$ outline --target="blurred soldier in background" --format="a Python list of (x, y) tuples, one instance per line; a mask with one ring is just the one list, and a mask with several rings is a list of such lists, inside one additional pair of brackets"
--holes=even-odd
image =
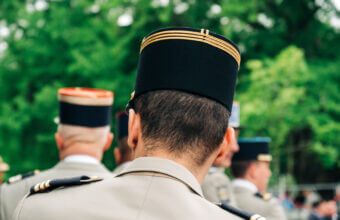
[(115, 174), (119, 174), (133, 159), (133, 153), (131, 149), (129, 148), (127, 140), (128, 140), (128, 116), (125, 111), (122, 111), (116, 114), (116, 136), (118, 139), (118, 146), (114, 148), (114, 154), (115, 160), (118, 166), (116, 168), (113, 172)]
[(2, 184), (4, 175), (5, 172), (9, 170), (9, 165), (3, 161), (2, 157), (0, 155), (0, 184)]
[[(230, 150), (226, 155), (222, 161), (214, 163), (212, 167), (210, 168), (208, 173), (203, 183), (202, 187), (203, 193), (206, 199), (214, 203), (219, 203), (228, 204), (232, 206), (236, 207), (236, 201), (234, 197), (232, 189), (231, 182), (229, 178), (225, 173), (225, 168), (229, 168), (231, 164), (232, 160), (233, 154), (239, 150), (237, 142), (236, 142), (232, 146)], [(233, 105), (230, 119), (229, 123), (229, 127), (234, 127), (236, 140), (238, 138), (240, 122), (240, 107), (238, 102), (234, 102)]]
[(55, 137), (61, 161), (52, 168), (33, 176), (34, 172), (29, 175), (20, 175), (10, 178), (8, 183), (2, 185), (0, 192), (0, 219), (5, 220), (10, 219), (17, 204), (24, 195), (28, 193), (31, 186), (44, 180), (55, 178), (76, 176), (77, 175), (94, 175), (102, 177), (112, 177), (112, 173), (103, 166), (100, 162), (104, 151), (108, 149), (112, 142), (113, 136), (110, 132), (110, 126), (111, 106), (113, 102), (113, 93), (108, 91), (103, 90), (79, 88), (66, 88), (58, 90), (59, 102), (59, 117), (60, 123)]
[(316, 202), (314, 202), (312, 212), (309, 217), (308, 220), (338, 220), (337, 209), (337, 205), (335, 200), (334, 202), (334, 191), (332, 190), (321, 190), (318, 192), (321, 198)]
[(279, 202), (276, 198), (271, 197), (271, 195), (265, 192), (271, 175), (270, 164), (272, 158), (269, 152), (269, 146), (270, 138), (255, 137), (257, 138), (245, 138), (239, 139), (239, 151), (234, 155), (231, 167), (231, 171), (235, 179), (232, 182), (235, 198), (237, 203), (237, 207), (243, 210), (251, 212), (257, 212), (268, 220), (284, 220), (286, 219), (284, 211)]
[[(142, 42), (134, 94), (129, 103), (129, 131), (128, 144), (133, 150), (136, 157), (122, 172), (114, 178), (89, 184), (90, 178), (86, 185), (82, 179), (71, 179), (63, 182), (66, 187), (52, 190), (62, 184), (53, 184), (48, 187), (48, 193), (43, 189), (26, 197), (17, 208), (14, 219), (47, 219), (51, 220), (70, 219), (143, 219), (147, 220), (172, 219), (212, 219), (231, 220), (239, 218), (204, 199), (200, 185), (212, 164), (223, 159), (235, 140), (234, 130), (228, 127), (240, 57), (237, 47), (229, 40), (203, 29), (179, 28), (170, 28), (156, 31), (144, 38)], [(83, 185), (71, 187), (69, 185)]]

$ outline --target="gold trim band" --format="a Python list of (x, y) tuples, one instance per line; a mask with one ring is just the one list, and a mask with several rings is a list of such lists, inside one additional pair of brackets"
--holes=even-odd
[(206, 33), (204, 33), (204, 29), (202, 29), (201, 33), (190, 31), (164, 31), (151, 35), (145, 39), (143, 40), (142, 44), (146, 43), (149, 40), (153, 38), (161, 37), (165, 35), (180, 36), (184, 36), (195, 37), (200, 39), (204, 39), (212, 41), (216, 41), (217, 44), (221, 44), (225, 46), (230, 49), (235, 56), (240, 59), (240, 55), (238, 51), (232, 45), (227, 42), (220, 39), (211, 35), (209, 35), (209, 30), (206, 30)]
[(268, 154), (259, 154), (257, 158), (258, 161), (263, 161), (268, 162), (272, 161), (272, 156)]
[(59, 101), (65, 102), (71, 104), (79, 105), (98, 106), (109, 106), (113, 104), (114, 99), (113, 97), (101, 98), (92, 98), (82, 97), (70, 96), (66, 95), (58, 94), (58, 97)]
[(209, 30), (204, 31), (204, 29), (201, 29), (201, 32), (188, 31), (184, 30), (176, 30), (162, 31), (151, 35), (146, 38), (143, 39), (141, 46), (140, 53), (142, 52), (144, 48), (153, 43), (156, 42), (164, 40), (169, 40), (176, 39), (196, 41), (205, 43), (220, 49), (224, 51), (230, 55), (235, 59), (238, 64), (239, 67), (240, 65), (241, 58), (239, 53), (235, 47), (229, 43), (211, 35), (209, 35)]
[(263, 217), (258, 214), (255, 214), (251, 216), (250, 219), (251, 220), (265, 220), (267, 219)]

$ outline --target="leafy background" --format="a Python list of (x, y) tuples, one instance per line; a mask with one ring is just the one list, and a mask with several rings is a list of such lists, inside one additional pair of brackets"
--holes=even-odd
[[(241, 122), (245, 127), (241, 132), (241, 136), (268, 136), (272, 138), (273, 166), (273, 183), (277, 182), (279, 176), (285, 175), (292, 176), (299, 183), (338, 181), (340, 177), (339, 151), (340, 147), (340, 88), (340, 58), (339, 11), (331, 0), (255, 0), (251, 1), (239, 0), (105, 0), (14, 0), (12, 1), (0, 1), (0, 155), (12, 166), (6, 177), (34, 169), (45, 169), (54, 165), (58, 160), (58, 154), (53, 135), (56, 130), (54, 119), (58, 114), (57, 89), (68, 86), (96, 87), (111, 90), (115, 93), (114, 113), (124, 109), (134, 85), (140, 44), (143, 37), (155, 29), (171, 26), (185, 26), (208, 29), (232, 39), (239, 46), (242, 53), (242, 61), (235, 99), (241, 102)], [(105, 154), (104, 162), (111, 170), (115, 165), (111, 147)], [(111, 130), (115, 131), (114, 122)]]

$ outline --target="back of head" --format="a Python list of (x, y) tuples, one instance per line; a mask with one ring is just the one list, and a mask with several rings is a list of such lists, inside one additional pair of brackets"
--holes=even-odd
[(226, 132), (228, 124), (229, 112), (225, 107), (213, 100), (200, 96), (178, 91), (163, 90), (161, 91), (154, 91), (143, 94), (136, 99), (134, 108), (136, 112), (140, 114), (141, 118), (142, 133), (144, 144), (150, 148), (148, 154), (152, 154), (152, 151), (156, 148), (161, 148), (179, 157), (184, 154), (190, 155), (193, 158), (196, 165), (201, 165), (204, 161), (221, 143)]
[[(209, 167), (218, 155), (224, 155), (229, 147), (225, 140), (231, 136), (232, 128), (228, 134), (227, 128), (234, 95), (235, 86), (241, 57), (237, 46), (232, 42), (224, 37), (204, 29), (176, 27), (154, 31), (142, 40), (135, 88), (127, 109), (133, 109), (140, 117), (140, 126), (137, 122), (136, 127), (141, 127), (141, 135), (144, 145), (140, 144), (145, 152), (144, 156), (156, 156), (155, 152), (163, 152), (164, 157), (171, 155), (169, 159), (186, 158), (195, 165), (202, 165), (205, 161)], [(134, 134), (129, 134), (129, 144), (137, 146), (139, 137)], [(136, 155), (144, 155), (136, 149)], [(215, 157), (204, 161), (209, 156)], [(212, 153), (215, 149), (216, 157)], [(134, 141), (130, 140), (133, 135)], [(131, 119), (131, 123), (135, 120)], [(217, 150), (219, 146), (221, 150)]]
[(233, 161), (230, 168), (231, 170), (231, 174), (232, 174), (234, 178), (244, 178), (246, 175), (247, 171), (251, 164), (252, 163), (257, 161)]
[(63, 145), (64, 150), (65, 150), (74, 146), (85, 146), (93, 148), (103, 148), (107, 140), (107, 138), (110, 132), (110, 126), (97, 127), (93, 128), (89, 127), (79, 126), (68, 125), (60, 124), (58, 127), (58, 132), (61, 136), (63, 140), (64, 144)]

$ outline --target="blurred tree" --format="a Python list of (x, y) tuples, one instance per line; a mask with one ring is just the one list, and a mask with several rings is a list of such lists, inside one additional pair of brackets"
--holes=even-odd
[[(288, 47), (275, 57), (262, 60), (251, 60), (247, 62), (247, 66), (250, 70), (250, 74), (246, 79), (248, 86), (245, 93), (242, 93), (239, 97), (242, 107), (242, 124), (247, 126), (245, 133), (249, 135), (254, 134), (268, 136), (272, 138), (272, 150), (276, 160), (274, 161), (275, 173), (278, 176), (280, 171), (279, 167), (281, 158), (287, 159), (287, 169), (288, 173), (306, 177), (306, 173), (310, 165), (310, 161), (304, 159), (309, 155), (318, 155), (319, 160), (327, 169), (335, 165), (339, 166), (340, 139), (338, 135), (340, 131), (340, 124), (338, 123), (340, 114), (340, 109), (338, 104), (340, 101), (340, 90), (338, 84), (340, 78), (337, 70), (340, 66), (340, 59), (336, 62), (318, 61), (308, 65), (306, 61), (302, 50), (295, 47)], [(310, 172), (316, 172), (312, 168)], [(299, 162), (294, 165), (294, 161)]]
[[(5, 39), (0, 39), (0, 43), (5, 42), (8, 46), (7, 50), (0, 57), (0, 152), (11, 165), (10, 175), (38, 168), (45, 169), (50, 167), (58, 161), (58, 155), (54, 140), (54, 133), (57, 127), (53, 120), (58, 114), (57, 89), (66, 86), (75, 86), (94, 87), (111, 90), (115, 92), (114, 112), (124, 109), (133, 89), (137, 65), (140, 42), (145, 35), (158, 28), (174, 25), (199, 27), (203, 25), (215, 29), (219, 29), (219, 19), (208, 19), (206, 15), (212, 5), (216, 5), (219, 1), (210, 1), (200, 0), (196, 3), (201, 7), (195, 7), (194, 2), (170, 1), (151, 1), (147, 0), (133, 1), (118, 0), (112, 1), (73, 0), (59, 1), (32, 0), (27, 1), (0, 1), (0, 14), (4, 16), (6, 25), (10, 30), (10, 36)], [(104, 163), (110, 168), (114, 168), (114, 161), (111, 149), (104, 156)]]
[(264, 56), (273, 56), (283, 49), (290, 45), (295, 45), (304, 50), (307, 58), (317, 58), (321, 57), (334, 58), (338, 56), (340, 45), (336, 43), (340, 40), (340, 36), (330, 24), (331, 19), (335, 18), (340, 15), (332, 0), (324, 0), (320, 1), (310, 0), (298, 0), (294, 1), (286, 0), (256, 0), (252, 1), (242, 0), (229, 0), (222, 3), (222, 12), (224, 16), (221, 21), (226, 34), (232, 34), (234, 39), (238, 42), (241, 42), (242, 48), (245, 52), (243, 57), (250, 58), (260, 58)]

